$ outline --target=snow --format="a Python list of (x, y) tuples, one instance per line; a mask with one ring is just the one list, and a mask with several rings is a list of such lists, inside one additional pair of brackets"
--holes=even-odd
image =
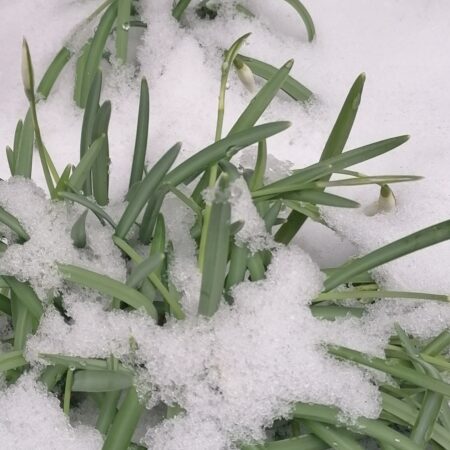
[(18, 177), (2, 183), (0, 194), (0, 205), (19, 220), (31, 238), (23, 244), (13, 244), (9, 246), (2, 256), (1, 261), (2, 273), (6, 275), (14, 275), (23, 280), (29, 281), (36, 292), (43, 299), (53, 295), (55, 290), (63, 288), (63, 281), (58, 271), (56, 263), (73, 264), (94, 270), (119, 280), (125, 280), (125, 265), (120, 256), (120, 252), (114, 245), (111, 239), (112, 231), (108, 226), (102, 226), (96, 217), (89, 212), (86, 228), (87, 244), (84, 249), (75, 249), (70, 234), (71, 228), (83, 211), (81, 208), (60, 202), (51, 202), (46, 196), (43, 190), (35, 185), (32, 181)]
[(45, 388), (35, 381), (32, 374), (21, 376), (19, 381), (0, 393), (0, 406), (2, 413), (0, 420), (0, 429), (2, 437), (2, 449), (7, 450), (55, 450), (63, 448), (70, 450), (98, 450), (102, 444), (102, 437), (94, 428), (82, 426), (72, 427), (60, 407), (57, 398), (47, 392)]
[[(360, 72), (368, 73), (360, 109), (346, 149), (396, 135), (410, 133), (412, 140), (395, 151), (356, 168), (367, 174), (414, 174), (426, 177), (421, 181), (391, 186), (397, 202), (394, 209), (367, 216), (367, 208), (378, 199), (379, 187), (337, 188), (332, 191), (359, 201), (363, 207), (354, 210), (320, 209), (330, 229), (309, 221), (290, 248), (277, 248), (265, 280), (241, 283), (233, 289), (234, 306), (223, 303), (212, 319), (196, 317), (201, 279), (196, 260), (196, 246), (189, 233), (195, 215), (174, 196), (168, 195), (162, 209), (173, 250), (168, 269), (187, 317), (183, 322), (171, 319), (161, 328), (143, 313), (111, 310), (110, 301), (93, 292), (63, 283), (54, 262), (76, 264), (124, 281), (127, 266), (110, 239), (112, 231), (89, 212), (87, 226), (88, 248), (74, 249), (69, 230), (83, 209), (49, 201), (37, 185), (19, 178), (0, 183), (0, 205), (17, 217), (32, 239), (22, 245), (13, 245), (0, 257), (1, 272), (30, 281), (42, 300), (57, 290), (64, 292), (63, 302), (71, 321), (65, 320), (53, 306), (47, 305), (36, 335), (28, 338), (25, 357), (36, 368), (45, 363), (39, 353), (57, 353), (85, 357), (115, 356), (140, 369), (136, 381), (141, 396), (151, 394), (148, 409), (163, 402), (183, 407), (184, 412), (167, 421), (145, 420), (139, 433), (146, 445), (157, 450), (199, 449), (226, 450), (241, 442), (263, 440), (266, 427), (279, 417), (288, 417), (294, 401), (313, 402), (339, 406), (347, 417), (377, 417), (381, 409), (373, 372), (329, 358), (324, 347), (331, 342), (381, 357), (396, 322), (414, 336), (427, 340), (450, 326), (450, 307), (444, 303), (389, 299), (372, 304), (362, 319), (347, 317), (331, 322), (313, 318), (308, 306), (322, 288), (321, 267), (335, 266), (429, 225), (448, 219), (450, 212), (450, 183), (448, 178), (450, 135), (448, 120), (450, 60), (442, 58), (442, 49), (450, 49), (450, 4), (443, 0), (425, 2), (418, 0), (352, 0), (304, 1), (316, 23), (317, 39), (308, 44), (303, 25), (289, 4), (276, 0), (241, 2), (257, 15), (253, 21), (236, 13), (232, 1), (225, 2), (215, 21), (200, 21), (189, 11), (181, 28), (169, 15), (172, 0), (142, 1), (140, 7), (149, 27), (142, 35), (137, 34), (139, 69), (137, 78), (132, 67), (105, 66), (103, 98), (113, 101), (110, 134), (112, 215), (119, 213), (127, 186), (136, 126), (140, 75), (148, 77), (151, 105), (148, 162), (151, 166), (175, 141), (183, 141), (181, 161), (213, 141), (223, 50), (244, 33), (252, 32), (241, 52), (279, 67), (292, 57), (296, 60), (291, 74), (316, 94), (309, 104), (299, 104), (280, 94), (260, 121), (291, 120), (293, 127), (268, 140), (268, 183), (299, 167), (316, 162), (350, 86)], [(29, 41), (37, 80), (64, 42), (77, 50), (93, 25), (75, 38), (72, 31), (98, 6), (97, 0), (63, 0), (58, 2), (17, 0), (1, 6), (5, 17), (21, 17), (0, 27), (0, 41), (9, 43), (0, 50), (0, 135), (3, 146), (11, 144), (17, 120), (25, 115), (27, 106), (20, 79), (20, 47), (23, 34)], [(102, 439), (91, 424), (75, 424), (92, 406), (81, 404), (70, 425), (54, 397), (43, 389), (30, 371), (9, 387), (0, 378), (0, 430), (4, 449), (101, 449)], [(40, 102), (38, 109), (43, 138), (59, 170), (78, 160), (82, 113), (72, 101), (74, 60), (70, 61), (47, 101)], [(449, 294), (450, 242), (446, 242), (375, 269), (374, 276), (383, 288)], [(254, 251), (273, 246), (240, 178), (233, 187), (232, 221), (245, 220), (235, 240)], [(253, 97), (232, 70), (226, 97), (224, 135)], [(243, 167), (253, 167), (257, 148), (243, 150), (237, 159)], [(32, 173), (39, 186), (45, 186), (36, 156)], [(8, 179), (6, 157), (0, 154), (0, 177)], [(10, 332), (8, 322), (0, 315), (0, 336)]]

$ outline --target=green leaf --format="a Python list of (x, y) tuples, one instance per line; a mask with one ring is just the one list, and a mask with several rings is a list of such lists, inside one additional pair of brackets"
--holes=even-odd
[(350, 433), (342, 429), (336, 428), (330, 425), (325, 425), (321, 422), (310, 420), (304, 420), (305, 424), (309, 430), (323, 441), (327, 443), (330, 447), (335, 448), (341, 448), (347, 450), (363, 450), (363, 447), (352, 437)]
[(179, 21), (185, 10), (189, 5), (191, 1), (192, 0), (179, 0), (172, 10), (172, 16), (178, 21)]
[(17, 150), (15, 150), (15, 167), (14, 171), (15, 175), (22, 176), (26, 178), (31, 178), (33, 157), (34, 137), (34, 130), (32, 114), (30, 108), (25, 117), (25, 119), (21, 128), (20, 138)]
[(18, 236), (22, 241), (26, 241), (30, 239), (30, 237), (24, 229), (20, 223), (15, 217), (0, 206), (0, 222), (7, 226), (18, 235)]
[(294, 417), (318, 421), (338, 426), (345, 426), (348, 430), (366, 435), (378, 440), (383, 443), (386, 443), (399, 450), (424, 450), (418, 446), (406, 436), (390, 428), (381, 421), (370, 419), (360, 417), (344, 424), (340, 422), (341, 412), (336, 408), (327, 406), (297, 403), (293, 411)]
[[(311, 100), (314, 94), (307, 88), (291, 76), (288, 76), (281, 87), (282, 90), (296, 101), (305, 102)], [(243, 61), (252, 71), (256, 75), (267, 80), (273, 77), (273, 75), (277, 72), (277, 68), (260, 60), (239, 54), (237, 58)]]
[(304, 434), (296, 437), (269, 442), (259, 445), (245, 445), (240, 447), (241, 450), (328, 450), (329, 446), (321, 440), (315, 436), (310, 434)]
[(9, 299), (9, 298), (2, 294), (0, 294), (0, 312), (10, 316), (11, 314), (11, 303)]
[(408, 140), (409, 136), (400, 136), (377, 142), (345, 152), (339, 155), (296, 171), (295, 173), (283, 179), (267, 185), (252, 194), (254, 198), (258, 197), (276, 194), (281, 192), (296, 191), (314, 181), (331, 174), (337, 170), (360, 163), (379, 156), (392, 150), (398, 147)]
[(284, 0), (289, 4), (295, 9), (301, 18), (304, 23), (307, 30), (308, 38), (310, 42), (314, 39), (315, 35), (315, 27), (311, 16), (305, 6), (298, 0)]
[(61, 198), (78, 203), (92, 211), (98, 218), (102, 223), (105, 221), (109, 223), (113, 229), (116, 225), (112, 218), (99, 206), (95, 203), (89, 200), (85, 197), (76, 193), (66, 192), (63, 191), (58, 194)]
[(72, 391), (77, 392), (108, 392), (130, 388), (133, 383), (133, 378), (131, 374), (125, 372), (106, 370), (77, 370), (74, 375)]
[(248, 184), (251, 192), (252, 192), (264, 186), (264, 177), (266, 169), (267, 161), (267, 145), (266, 140), (261, 140), (258, 144), (258, 150), (256, 162), (254, 171)]
[(256, 253), (248, 256), (247, 261), (247, 267), (249, 271), (250, 275), (252, 281), (257, 281), (265, 278), (265, 269), (263, 261), (260, 253)]
[[(76, 192), (80, 190), (82, 187), (87, 185), (87, 181), (91, 175), (91, 169), (95, 164), (97, 159), (101, 153), (104, 149), (106, 139), (106, 135), (102, 135), (102, 136), (95, 140), (83, 156), (78, 164), (73, 171), (68, 183), (71, 188)], [(87, 194), (85, 191), (84, 193), (86, 196)]]
[(373, 290), (351, 289), (353, 290), (335, 291), (321, 293), (313, 302), (317, 301), (351, 299), (369, 299), (392, 298), (402, 298), (406, 299), (429, 300), (449, 302), (449, 297), (445, 295), (424, 293), (419, 292), (397, 291)]
[(406, 182), (415, 181), (423, 178), (419, 176), (403, 175), (386, 175), (384, 176), (362, 177), (345, 179), (330, 181), (318, 181), (314, 182), (311, 186), (321, 188), (329, 187), (346, 186), (354, 186), (372, 184), (390, 184), (402, 182)]
[[(387, 412), (400, 419), (404, 422), (412, 427), (415, 423), (420, 412), (414, 407), (404, 401), (402, 401), (382, 391), (381, 395), (383, 411)], [(450, 431), (438, 424), (436, 424), (431, 434), (431, 438), (437, 443), (441, 445), (445, 448), (450, 440)], [(420, 448), (424, 448), (422, 445)]]
[(58, 365), (56, 366), (49, 366), (44, 369), (40, 375), (39, 380), (49, 391), (53, 389), (56, 384), (60, 381), (67, 370), (67, 368), (63, 366)]
[(116, 235), (120, 238), (124, 238), (132, 226), (147, 202), (150, 196), (155, 193), (169, 169), (173, 164), (178, 155), (181, 148), (181, 144), (177, 143), (162, 156), (159, 160), (152, 168), (139, 186), (137, 191), (128, 204), (116, 228)]
[(267, 108), (287, 78), (290, 71), (293, 65), (293, 60), (290, 60), (279, 69), (270, 80), (268, 80), (265, 84), (250, 102), (246, 109), (245, 109), (229, 132), (230, 135), (246, 130), (254, 126), (257, 121)]
[(337, 195), (324, 192), (320, 190), (304, 189), (297, 191), (292, 191), (285, 193), (276, 194), (276, 198), (312, 203), (313, 204), (326, 205), (334, 207), (349, 208), (356, 208), (360, 206), (360, 204), (354, 201)]
[(272, 228), (276, 223), (278, 219), (278, 214), (280, 213), (282, 206), (282, 202), (278, 200), (276, 200), (266, 211), (263, 217), (265, 224), (266, 231), (270, 233), (272, 229)]
[(151, 317), (157, 320), (157, 312), (152, 302), (139, 292), (122, 283), (107, 276), (85, 269), (71, 265), (58, 264), (58, 268), (63, 275), (65, 279), (72, 282), (98, 291), (106, 295), (117, 298), (127, 304), (136, 309), (143, 307)]
[(116, 51), (117, 59), (123, 63), (126, 63), (127, 59), (128, 41), (128, 34), (130, 17), (131, 5), (131, 0), (118, 0), (117, 18), (116, 35)]
[(39, 321), (43, 313), (43, 307), (41, 302), (36, 294), (32, 288), (26, 283), (18, 281), (17, 279), (11, 276), (3, 275), (3, 278), (17, 297), (21, 304), (23, 304), (34, 318)]
[(290, 122), (274, 122), (253, 127), (243, 131), (234, 134), (230, 134), (226, 137), (205, 148), (192, 156), (180, 164), (167, 175), (165, 182), (176, 186), (181, 183), (190, 181), (196, 177), (203, 171), (210, 166), (225, 158), (234, 156), (241, 149), (285, 130), (290, 126)]
[(116, 19), (117, 11), (117, 3), (112, 3), (105, 12), (101, 18), (89, 48), (83, 73), (83, 77), (80, 101), (81, 107), (85, 107), (91, 85), (99, 69), (100, 63), (108, 36)]
[(450, 385), (440, 380), (433, 379), (432, 377), (428, 376), (409, 368), (401, 366), (390, 365), (387, 361), (380, 358), (368, 356), (360, 352), (343, 347), (335, 346), (328, 346), (329, 353), (335, 356), (382, 371), (402, 380), (435, 392), (448, 396), (450, 396)]
[[(38, 356), (44, 359), (49, 362), (55, 365), (63, 366), (69, 368), (87, 370), (94, 371), (92, 370), (104, 371), (109, 368), (107, 361), (102, 359), (86, 358), (71, 356), (56, 354), (50, 354), (42, 353)], [(117, 368), (118, 371), (122, 371), (129, 372), (129, 369), (127, 369), (123, 366), (119, 364)]]
[(366, 311), (366, 309), (362, 307), (347, 307), (335, 305), (311, 305), (310, 308), (312, 315), (317, 318), (334, 321), (337, 318), (349, 316), (353, 316), (359, 318), (363, 316)]
[(137, 126), (135, 144), (131, 171), (129, 185), (129, 189), (136, 183), (140, 182), (143, 176), (147, 145), (148, 138), (149, 116), (149, 92), (147, 80), (142, 78), (140, 90), (139, 108)]
[(92, 173), (92, 184), (94, 196), (97, 202), (100, 206), (104, 206), (108, 204), (109, 200), (109, 151), (108, 130), (111, 112), (111, 102), (105, 101), (98, 111), (96, 116), (92, 134), (92, 141), (100, 138), (104, 133), (105, 137), (100, 152), (93, 166)]
[(117, 410), (117, 406), (121, 396), (122, 391), (118, 390), (109, 392), (104, 395), (103, 401), (100, 407), (99, 413), (97, 418), (96, 427), (97, 430), (104, 435), (106, 434), (116, 414)]
[(8, 164), (10, 170), (11, 176), (14, 176), (15, 174), (15, 155), (13, 150), (8, 146), (6, 146), (6, 153)]
[(128, 392), (116, 415), (107, 435), (103, 445), (102, 450), (127, 450), (140, 418), (145, 408), (143, 404), (139, 401), (135, 388), (131, 387)]
[(151, 255), (147, 258), (142, 261), (135, 266), (128, 277), (126, 284), (131, 287), (138, 289), (144, 280), (153, 272), (159, 267), (164, 259), (164, 255), (160, 253)]
[(27, 362), (23, 356), (21, 351), (8, 351), (10, 352), (0, 353), (0, 372), (3, 372), (9, 370), (18, 368), (27, 365)]
[(89, 39), (89, 40), (82, 48), (80, 52), (80, 56), (78, 58), (76, 63), (75, 76), (75, 80), (74, 93), (73, 98), (75, 102), (80, 108), (83, 107), (81, 98), (82, 94), (82, 90), (83, 76), (90, 47), (92, 40), (93, 39)]
[(69, 368), (66, 373), (66, 377), (65, 384), (63, 400), (63, 411), (68, 417), (70, 413), (70, 403), (73, 384), (73, 380), (74, 370), (71, 368)]
[(72, 55), (71, 51), (67, 48), (63, 47), (58, 53), (53, 60), (50, 65), (47, 69), (42, 79), (37, 88), (37, 92), (42, 98), (46, 99), (50, 93), (53, 86), (61, 72), (70, 59)]
[(85, 210), (77, 220), (74, 224), (71, 230), (71, 236), (74, 246), (78, 248), (84, 248), (86, 245), (86, 228), (85, 226), (88, 210)]
[(450, 330), (444, 330), (423, 349), (421, 353), (432, 356), (436, 356), (450, 346)]
[(68, 164), (63, 171), (58, 182), (55, 187), (55, 197), (58, 198), (61, 192), (68, 188), (68, 185), (73, 166), (70, 164)]
[(450, 239), (450, 220), (449, 220), (424, 229), (386, 245), (360, 258), (355, 259), (332, 273), (324, 283), (324, 291), (330, 291), (348, 279), (361, 273), (375, 268), (400, 257), (443, 241)]
[(143, 216), (139, 230), (139, 240), (143, 243), (147, 245), (151, 242), (158, 215), (160, 214), (160, 211), (166, 194), (169, 189), (169, 185), (163, 184), (154, 194), (150, 196)]
[[(171, 293), (167, 289), (161, 281), (159, 277), (154, 273), (149, 273), (148, 278), (151, 282), (161, 294), (164, 299), (170, 307), (171, 313), (178, 319), (184, 319), (185, 315), (178, 303), (178, 298)], [(113, 236), (113, 241), (126, 255), (130, 257), (133, 262), (138, 264), (143, 261), (143, 258), (125, 241), (121, 239), (116, 236)]]
[(14, 350), (24, 350), (26, 343), (26, 339), (28, 335), (32, 333), (32, 318), (28, 310), (23, 303), (21, 303), (14, 291), (11, 295), (11, 303), (16, 305), (12, 310), (13, 314), (12, 315), (14, 331)]
[(334, 156), (341, 154), (344, 148), (349, 136), (355, 120), (361, 100), (365, 79), (365, 73), (361, 73), (357, 78), (350, 89), (328, 139), (322, 152), (320, 161), (326, 160)]
[[(102, 84), (102, 75), (101, 71), (97, 71), (93, 79), (88, 92), (88, 96), (85, 104), (85, 108), (82, 125), (80, 143), (80, 161), (83, 159), (93, 141), (93, 132), (95, 120), (98, 110)], [(83, 188), (85, 195), (92, 195), (92, 187), (91, 174), (90, 171)]]
[(218, 181), (218, 189), (211, 208), (211, 218), (207, 232), (203, 271), (198, 312), (202, 315), (211, 316), (217, 311), (222, 297), (224, 286), (228, 256), (230, 233), (230, 226), (231, 208), (225, 192), (228, 187), (228, 176), (224, 173)]
[(235, 285), (243, 281), (245, 277), (245, 275), (247, 268), (247, 260), (249, 252), (247, 248), (242, 246), (238, 246), (233, 243), (231, 248), (230, 261), (228, 273), (226, 280), (225, 287), (228, 292), (231, 288)]
[[(163, 256), (165, 252), (166, 240), (166, 234), (165, 223), (164, 218), (162, 214), (158, 214), (155, 226), (154, 234), (151, 243), (150, 251), (150, 255), (163, 254)], [(162, 262), (154, 271), (155, 275), (161, 278), (161, 274), (163, 265)]]
[[(365, 81), (365, 74), (361, 74), (354, 82), (346, 98), (321, 155), (319, 164), (322, 162), (333, 162), (330, 158), (335, 158), (342, 153), (349, 136), (358, 110)], [(279, 229), (275, 236), (275, 240), (284, 244), (288, 244), (296, 234), (307, 219), (306, 216), (297, 211), (292, 211), (288, 218), (286, 223)], [(333, 170), (320, 175), (328, 182)], [(338, 170), (360, 162), (356, 161), (334, 169)]]

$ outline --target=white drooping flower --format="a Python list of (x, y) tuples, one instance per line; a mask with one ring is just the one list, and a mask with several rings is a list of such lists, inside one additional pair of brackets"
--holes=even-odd
[(253, 73), (249, 66), (239, 60), (240, 61), (235, 61), (235, 65), (238, 77), (250, 93), (254, 92), (256, 88), (256, 85)]

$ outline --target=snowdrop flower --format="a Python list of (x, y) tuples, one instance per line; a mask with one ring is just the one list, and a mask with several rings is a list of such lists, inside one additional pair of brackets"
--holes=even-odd
[(382, 185), (380, 190), (380, 194), (378, 200), (370, 205), (366, 208), (365, 213), (368, 216), (372, 216), (378, 213), (382, 212), (386, 213), (391, 211), (395, 209), (396, 205), (396, 200), (394, 195), (392, 191), (388, 185)]
[(235, 60), (234, 63), (237, 73), (238, 77), (250, 93), (254, 92), (256, 87), (255, 81), (253, 73), (249, 67), (244, 63), (240, 60)]

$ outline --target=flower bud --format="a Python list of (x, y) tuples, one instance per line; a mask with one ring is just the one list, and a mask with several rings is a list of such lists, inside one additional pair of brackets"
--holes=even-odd
[(396, 205), (396, 200), (394, 195), (392, 191), (388, 185), (382, 185), (380, 191), (380, 193), (378, 201), (378, 211), (381, 212), (389, 212), (395, 209)]
[(391, 211), (395, 209), (396, 205), (396, 200), (394, 195), (392, 191), (388, 185), (382, 185), (380, 191), (379, 197), (377, 201), (369, 205), (364, 211), (367, 216), (373, 216), (377, 214), (382, 212), (386, 213)]
[(236, 69), (238, 77), (250, 93), (254, 92), (256, 87), (255, 81), (253, 73), (250, 68), (246, 64), (239, 60), (239, 64), (235, 64)]
[(27, 42), (24, 38), (23, 40), (22, 49), (22, 66), (21, 64), (22, 77), (25, 93), (28, 99), (32, 102), (33, 96), (34, 82), (33, 75), (33, 71), (29, 49)]

